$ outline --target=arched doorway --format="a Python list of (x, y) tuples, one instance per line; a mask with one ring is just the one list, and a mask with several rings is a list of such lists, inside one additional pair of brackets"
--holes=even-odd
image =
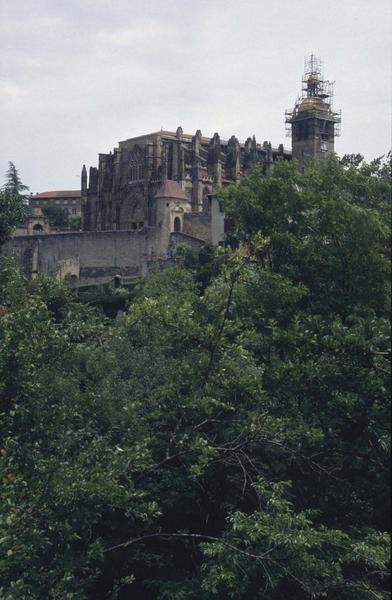
[(41, 224), (38, 223), (33, 226), (33, 235), (41, 234), (43, 232), (43, 228)]
[(174, 232), (181, 232), (181, 221), (180, 217), (176, 216), (174, 220)]

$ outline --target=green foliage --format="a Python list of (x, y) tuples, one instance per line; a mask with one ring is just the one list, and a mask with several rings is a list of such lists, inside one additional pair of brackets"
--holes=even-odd
[(63, 228), (67, 228), (73, 231), (79, 231), (81, 227), (81, 215), (70, 215), (69, 212), (66, 208), (59, 206), (48, 206), (41, 209), (44, 215), (48, 217), (50, 226), (55, 227)]
[(173, 252), (173, 257), (183, 257), (184, 261), (184, 265), (190, 268), (195, 268), (197, 263), (195, 254), (192, 248), (189, 244), (183, 243), (179, 243), (174, 246)]
[(10, 189), (2, 189), (0, 192), (0, 246), (11, 237), (11, 235), (16, 226), (23, 222), (27, 215), (27, 208), (23, 201), (23, 198)]
[(259, 257), (262, 265), (287, 277), (294, 282), (304, 284), (309, 291), (307, 298), (309, 307), (317, 312), (347, 314), (361, 306), (374, 309), (379, 315), (388, 313), (390, 292), (388, 275), (390, 267), (387, 246), (389, 238), (389, 216), (391, 192), (390, 163), (377, 160), (369, 165), (361, 162), (359, 167), (351, 163), (348, 168), (333, 157), (327, 161), (319, 161), (309, 167), (303, 175), (297, 171), (294, 164), (281, 161), (276, 163), (268, 177), (260, 178), (256, 170), (238, 186), (231, 186), (220, 194), (226, 212), (237, 222), (239, 236), (244, 240), (253, 240), (258, 236), (264, 236), (268, 241)]
[(369, 567), (380, 570), (376, 574), (382, 577), (388, 575), (383, 570), (389, 558), (389, 537), (371, 530), (361, 532), (360, 538), (315, 523), (316, 512), (309, 510), (297, 513), (293, 508), (293, 503), (285, 497), (291, 486), (286, 482), (270, 483), (261, 478), (253, 485), (261, 503), (260, 509), (250, 514), (235, 512), (229, 516), (227, 530), (221, 541), (214, 544), (204, 544), (203, 551), (206, 559), (202, 588), (210, 593), (210, 597), (241, 598), (283, 598), (288, 596), (302, 598), (370, 598), (369, 593), (376, 598), (387, 598), (384, 593), (370, 590), (368, 579)]
[(213, 278), (217, 276), (225, 259), (224, 250), (220, 247), (216, 246), (210, 242), (206, 242), (200, 250), (198, 254), (186, 243), (180, 243), (175, 246), (173, 255), (176, 257), (183, 257), (183, 263), (184, 267), (192, 271), (195, 279), (202, 291), (210, 284)]
[(16, 196), (20, 196), (23, 200), (26, 196), (22, 193), (29, 190), (29, 187), (23, 184), (18, 171), (15, 166), (13, 162), (9, 161), (9, 167), (5, 175), (6, 179), (4, 184), (3, 189), (8, 190)]
[[(223, 194), (227, 212), (234, 217), (245, 245), (234, 253), (207, 246), (197, 256), (180, 247), (185, 265), (151, 272), (130, 291), (104, 289), (77, 293), (50, 278), (39, 277), (28, 285), (9, 258), (0, 256), (0, 465), (3, 493), (0, 508), (0, 598), (115, 598), (197, 600), (236, 598), (355, 600), (387, 599), (388, 593), (389, 353), (387, 236), (388, 164), (377, 160), (369, 165), (355, 158), (314, 164), (301, 176), (290, 164), (278, 163), (266, 179), (255, 173)], [(108, 319), (95, 309), (120, 299), (126, 312), (121, 319)]]
[(70, 229), (74, 231), (79, 231), (81, 228), (81, 216), (79, 215), (70, 215), (68, 219), (68, 224)]
[[(68, 227), (70, 218), (69, 219), (69, 214), (67, 209), (60, 206), (47, 206), (42, 209), (43, 214), (48, 217), (50, 226), (63, 228)], [(72, 222), (75, 224), (75, 221)]]
[(96, 308), (106, 315), (107, 317), (114, 318), (118, 315), (118, 311), (125, 311), (129, 304), (133, 295), (132, 286), (122, 287), (115, 289), (111, 284), (105, 284), (98, 286), (94, 286), (83, 288), (79, 288), (76, 292), (79, 301), (88, 305)]

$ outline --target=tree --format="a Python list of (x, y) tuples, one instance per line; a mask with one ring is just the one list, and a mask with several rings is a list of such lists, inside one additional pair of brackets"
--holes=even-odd
[[(209, 247), (197, 257), (185, 257), (185, 266), (150, 272), (133, 290), (128, 309), (121, 319), (109, 320), (79, 301), (66, 285), (41, 276), (28, 285), (8, 257), (0, 257), (0, 428), (3, 501), (0, 505), (0, 596), (6, 600), (49, 597), (217, 600), (225, 598), (356, 600), (386, 599), (388, 570), (389, 376), (389, 324), (387, 319), (386, 210), (388, 184), (385, 163), (343, 165), (333, 162), (313, 166), (302, 176), (288, 165), (277, 165), (265, 180), (254, 174), (223, 196), (247, 246), (222, 254)], [(347, 281), (340, 280), (343, 258)], [(361, 265), (371, 281), (367, 283), (360, 271)]]
[(26, 217), (28, 212), (27, 208), (23, 201), (22, 197), (14, 193), (14, 191), (10, 189), (0, 190), (0, 246), (10, 238), (13, 231), (17, 225), (21, 224)]
[[(99, 409), (93, 398), (95, 391), (88, 397), (79, 388), (88, 385), (84, 373), (112, 367), (99, 349), (105, 333), (105, 321), (91, 309), (76, 302), (68, 288), (47, 278), (41, 278), (28, 288), (13, 266), (10, 257), (1, 257), (0, 298), (4, 310), (0, 323), (0, 366), (1, 376), (0, 397), (2, 415), (0, 465), (4, 491), (0, 523), (1, 535), (0, 586), (2, 598), (34, 598), (75, 596), (83, 599), (87, 588), (92, 586), (97, 575), (96, 566), (104, 546), (100, 541), (103, 535), (106, 543), (111, 535), (109, 531), (120, 515), (131, 517), (134, 504), (136, 520), (146, 523), (155, 510), (153, 503), (143, 500), (143, 492), (135, 489), (129, 478), (128, 469), (135, 459), (138, 470), (148, 458), (144, 458), (143, 441), (137, 436), (127, 451), (124, 436), (119, 439), (115, 432), (118, 409), (113, 403)], [(23, 571), (23, 562), (29, 565), (29, 573)], [(75, 366), (74, 376), (70, 375), (71, 364)]]
[(26, 196), (21, 193), (30, 189), (22, 183), (18, 171), (13, 163), (9, 161), (9, 168), (6, 174), (6, 181), (3, 187), (0, 191), (0, 246), (10, 238), (13, 230), (17, 225), (21, 224), (28, 214), (28, 210), (26, 204)]
[(268, 177), (263, 178), (255, 171), (238, 186), (231, 186), (220, 194), (225, 210), (236, 222), (239, 237), (246, 242), (261, 236), (269, 240), (260, 255), (263, 265), (295, 282), (305, 285), (308, 291), (306, 303), (316, 312), (347, 314), (363, 305), (383, 315), (387, 315), (389, 302), (388, 271), (389, 215), (391, 194), (390, 161), (375, 160), (371, 164), (351, 162), (348, 167), (333, 156), (330, 160), (316, 162), (308, 167), (303, 175), (297, 171), (294, 164), (281, 161), (275, 164)]
[(23, 198), (27, 197), (22, 193), (29, 190), (29, 187), (23, 184), (18, 171), (15, 166), (13, 162), (9, 161), (9, 167), (5, 175), (6, 179), (5, 183), (3, 187), (8, 190), (12, 191), (15, 195), (20, 196)]
[(42, 209), (43, 213), (48, 217), (50, 226), (66, 228), (68, 226), (69, 220), (69, 214), (67, 209), (59, 206), (49, 206)]
[(71, 230), (78, 231), (81, 229), (81, 216), (79, 215), (70, 215), (72, 216), (68, 216), (68, 223)]

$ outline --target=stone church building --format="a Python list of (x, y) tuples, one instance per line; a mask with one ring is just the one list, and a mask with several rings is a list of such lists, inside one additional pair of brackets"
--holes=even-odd
[[(177, 201), (177, 232), (198, 233), (198, 216), (209, 214), (211, 207), (211, 199), (219, 187), (237, 182), (257, 164), (265, 174), (271, 164), (278, 156), (291, 158), (291, 151), (285, 151), (282, 144), (277, 150), (268, 143), (258, 144), (254, 136), (241, 144), (234, 135), (227, 141), (221, 139), (217, 132), (212, 138), (203, 137), (199, 129), (194, 135), (185, 134), (180, 126), (175, 132), (161, 131), (122, 141), (110, 154), (100, 154), (98, 168), (90, 167), (88, 176), (84, 165), (82, 172), (82, 226), (84, 230), (106, 230), (137, 229), (144, 226), (159, 226), (162, 217), (158, 198), (169, 198), (171, 193)], [(174, 216), (171, 220), (174, 229)]]
[(83, 168), (81, 175), (81, 205), (82, 231), (51, 234), (15, 236), (5, 246), (4, 251), (17, 253), (26, 274), (31, 278), (41, 272), (55, 272), (60, 278), (68, 274), (76, 285), (88, 285), (115, 281), (126, 282), (145, 273), (151, 264), (168, 264), (174, 244), (182, 241), (197, 249), (207, 241), (223, 245), (229, 223), (216, 200), (216, 192), (220, 187), (238, 183), (255, 166), (265, 176), (275, 160), (294, 158), (302, 171), (308, 158), (325, 159), (334, 152), (334, 138), (339, 132), (340, 114), (332, 110), (332, 84), (322, 78), (320, 61), (312, 55), (305, 63), (305, 72), (302, 82), (302, 92), (293, 109), (286, 112), (286, 123), (292, 136), (292, 151), (284, 148), (282, 144), (275, 148), (268, 142), (258, 143), (254, 135), (242, 143), (234, 135), (228, 140), (222, 140), (217, 132), (211, 138), (203, 136), (199, 129), (193, 136), (184, 132), (180, 126), (175, 132), (163, 130), (121, 141), (111, 153), (99, 155), (97, 167)]

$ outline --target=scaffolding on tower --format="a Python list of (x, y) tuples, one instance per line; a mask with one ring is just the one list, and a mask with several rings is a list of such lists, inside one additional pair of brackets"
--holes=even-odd
[(312, 53), (309, 57), (305, 58), (304, 65), (304, 73), (302, 80), (301, 94), (297, 99), (293, 110), (285, 110), (286, 136), (291, 137), (291, 127), (293, 120), (298, 120), (303, 114), (311, 112), (315, 116), (321, 116), (321, 110), (323, 119), (327, 116), (328, 120), (334, 122), (334, 136), (340, 136), (341, 111), (334, 111), (332, 107), (335, 83), (324, 79), (321, 59)]

